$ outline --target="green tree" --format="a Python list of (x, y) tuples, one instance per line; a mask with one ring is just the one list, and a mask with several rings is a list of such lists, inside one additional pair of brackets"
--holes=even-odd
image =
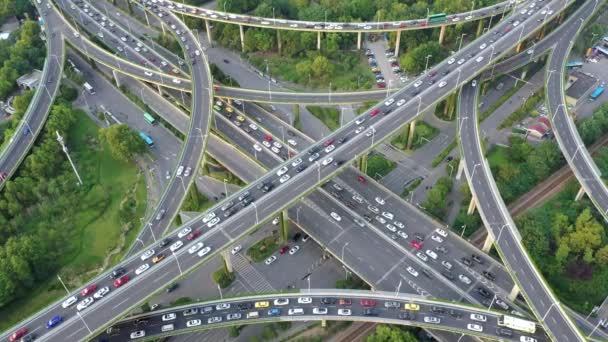
[(109, 127), (100, 129), (99, 134), (101, 139), (107, 142), (114, 156), (122, 160), (129, 161), (133, 159), (136, 154), (140, 154), (144, 152), (146, 148), (145, 144), (138, 134), (132, 130), (125, 124), (121, 124), (119, 125), (113, 125)]
[(597, 251), (595, 255), (595, 259), (597, 264), (603, 267), (604, 267), (608, 266), (608, 245), (606, 245), (597, 250)]
[(420, 45), (408, 52), (401, 57), (401, 63), (405, 70), (411, 73), (419, 73), (423, 71), (427, 65), (427, 56), (431, 56), (428, 59), (428, 65), (429, 67), (445, 59), (449, 54), (447, 49), (438, 43), (433, 41), (420, 44)]
[(417, 342), (418, 338), (411, 333), (403, 330), (400, 327), (381, 324), (377, 326), (375, 331), (364, 339), (367, 342)]
[(328, 59), (324, 56), (319, 56), (315, 57), (311, 65), (311, 70), (314, 76), (318, 77), (322, 77), (328, 74), (330, 70), (330, 64)]

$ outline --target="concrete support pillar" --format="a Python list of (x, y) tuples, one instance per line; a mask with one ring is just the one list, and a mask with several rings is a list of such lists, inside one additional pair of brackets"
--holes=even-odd
[(367, 167), (367, 156), (366, 154), (362, 156), (361, 156), (358, 161), (358, 167), (361, 172), (366, 173)]
[(512, 289), (509, 295), (508, 294), (508, 298), (510, 301), (514, 301), (519, 293), (520, 291), (519, 287), (515, 284)]
[(230, 250), (227, 249), (221, 252), (225, 266), (225, 268), (228, 273), (232, 273), (233, 272), (233, 268), (231, 260), (231, 254)]
[(120, 88), (120, 83), (118, 75), (118, 72), (116, 70), (112, 70), (112, 73), (114, 77), (115, 81), (117, 87)]
[(321, 319), (321, 326), (322, 328), (326, 328), (327, 326), (327, 321), (323, 319), (322, 321)]
[(277, 44), (279, 55), (281, 54), (282, 50), (282, 45), (281, 36), (280, 34), (281, 30), (276, 30), (277, 34)]
[(357, 37), (357, 49), (359, 50), (361, 49), (362, 37), (362, 32), (358, 32)]
[(581, 187), (577, 193), (575, 197), (575, 201), (579, 201), (583, 196), (585, 193), (585, 191), (583, 187), (581, 185)]
[(239, 25), (240, 37), (242, 52), (245, 52), (245, 41), (244, 30), (243, 25)]
[(482, 35), (483, 33), (484, 23), (485, 25), (485, 21), (486, 20), (482, 19), (478, 21), (478, 25), (476, 35), (478, 37)]
[(464, 160), (461, 159), (459, 163), (456, 178), (456, 180), (460, 180), (464, 170), (465, 165)]
[(516, 47), (516, 52), (519, 53), (523, 50), (524, 44), (523, 40), (522, 42), (519, 43)]
[(413, 120), (410, 124), (409, 132), (408, 134), (407, 147), (406, 147), (408, 150), (411, 149), (412, 144), (413, 142), (415, 130), (416, 122), (416, 120)]
[(166, 33), (165, 28), (165, 24), (164, 26), (163, 21), (160, 21), (161, 25), (162, 33), (164, 36)]
[(289, 231), (288, 213), (287, 209), (286, 209), (281, 212), (280, 218), (281, 216), (280, 223), (280, 233), (281, 239), (284, 243), (288, 241)]
[(158, 93), (161, 97), (163, 94), (161, 85), (157, 84), (157, 87)]
[[(525, 80), (525, 78), (527, 74), (527, 68), (524, 68), (520, 77), (521, 80)], [(516, 87), (519, 81), (519, 79), (517, 79), (516, 78), (514, 87)]]
[(537, 39), (540, 40), (544, 38), (546, 29), (546, 25), (542, 27), (540, 31), (539, 31), (537, 35)]
[(559, 24), (563, 23), (565, 17), (565, 13), (563, 10), (558, 16), (557, 20)]
[(205, 20), (205, 26), (207, 34), (208, 42), (211, 46), (212, 44), (211, 29), (208, 20)]
[(476, 206), (476, 201), (475, 196), (472, 196), (470, 203), (467, 210), (467, 214), (470, 215), (474, 213)]
[(443, 44), (446, 29), (446, 25), (442, 25), (440, 31), (439, 38), (438, 42), (440, 43), (438, 44)]
[(321, 31), (318, 31), (317, 40), (317, 50), (320, 50), (321, 48)]
[(484, 242), (482, 249), (485, 253), (488, 253), (490, 250), (494, 241), (491, 234), (487, 234), (487, 236)]
[(397, 57), (399, 55), (400, 45), (401, 31), (399, 30), (397, 31), (396, 32), (396, 38), (395, 47), (395, 51), (394, 55)]

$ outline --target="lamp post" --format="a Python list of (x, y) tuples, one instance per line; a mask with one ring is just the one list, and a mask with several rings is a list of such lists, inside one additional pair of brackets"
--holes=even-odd
[(349, 245), (349, 242), (346, 242), (343, 246), (341, 252), (341, 259), (342, 263), (344, 261), (344, 257), (345, 247)]
[(429, 58), (433, 56), (431, 55), (427, 55), (426, 57), (426, 61), (424, 74), (426, 74), (428, 69)]
[(463, 43), (464, 36), (468, 35), (466, 33), (462, 33), (460, 39), (459, 47), (458, 48), (458, 52), (461, 48)]

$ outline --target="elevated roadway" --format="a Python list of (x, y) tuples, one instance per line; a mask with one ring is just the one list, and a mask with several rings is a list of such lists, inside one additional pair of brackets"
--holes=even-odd
[[(541, 333), (530, 334), (514, 330), (510, 337), (499, 334), (500, 329), (505, 329), (498, 325), (498, 319), (503, 313), (483, 308), (451, 303), (422, 296), (380, 291), (330, 290), (311, 289), (293, 293), (265, 294), (196, 303), (173, 308), (169, 308), (131, 317), (121, 321), (112, 327), (115, 332), (101, 334), (98, 338), (110, 341), (128, 341), (132, 332), (144, 330), (146, 338), (157, 338), (201, 330), (238, 325), (266, 323), (276, 321), (310, 321), (333, 320), (361, 321), (416, 326), (453, 332), (506, 341), (520, 341), (521, 336), (533, 337), (539, 341), (548, 341)], [(162, 327), (168, 324), (173, 324), (173, 331), (163, 332)], [(469, 328), (468, 324), (478, 324), (482, 331), (474, 331)], [(473, 320), (471, 315), (479, 315), (484, 318), (484, 322)], [(438, 319), (438, 323), (424, 322), (432, 317)], [(268, 306), (260, 308), (255, 306), (267, 301)], [(186, 310), (196, 310), (196, 313), (186, 316)], [(175, 319), (166, 320), (167, 315), (175, 314)], [(414, 306), (414, 310), (405, 310), (405, 305)], [(349, 311), (348, 315), (338, 312), (345, 309)], [(198, 322), (192, 320), (200, 320), (200, 325), (189, 326)], [(320, 308), (325, 314), (318, 314)], [(296, 314), (295, 308), (302, 309)], [(340, 304), (340, 299), (347, 305)]]
[(45, 21), (44, 29), (47, 45), (47, 53), (42, 73), (39, 84), (29, 105), (14, 133), (0, 154), (0, 171), (5, 173), (4, 180), (0, 185), (0, 187), (4, 187), (4, 182), (10, 178), (16, 171), (18, 167), (36, 140), (37, 136), (41, 131), (48, 116), (59, 86), (63, 69), (65, 53), (65, 47), (61, 32), (55, 26), (57, 22), (55, 18), (42, 14), (45, 11), (38, 7), (38, 9)]
[[(584, 144), (577, 130), (575, 123), (568, 113), (568, 105), (565, 99), (564, 79), (566, 78), (565, 67), (576, 33), (582, 29), (589, 16), (580, 16), (576, 18), (577, 22), (573, 24), (567, 36), (557, 42), (549, 58), (547, 70), (547, 87), (546, 96), (548, 115), (551, 120), (556, 139), (564, 156), (577, 179), (582, 186), (579, 196), (587, 194), (601, 215), (608, 221), (608, 189), (601, 177), (601, 173)], [(589, 1), (588, 6), (597, 6), (600, 1)]]
[[(483, 220), (505, 264), (512, 272), (515, 280), (537, 317), (547, 329), (552, 339), (562, 341), (584, 341), (583, 337), (548, 286), (526, 252), (521, 242), (521, 237), (500, 196), (486, 160), (481, 149), (481, 142), (477, 128), (477, 113), (476, 88), (468, 84), (463, 87), (460, 96), (458, 116), (461, 152), (465, 166), (465, 172), (473, 194)], [(597, 3), (589, 2), (583, 4), (584, 11), (577, 13), (583, 21), (592, 14)], [(570, 37), (575, 37), (578, 27), (570, 26)]]
[[(328, 162), (326, 166), (318, 162), (334, 156), (346, 161), (367, 151), (375, 146), (381, 138), (388, 136), (413, 119), (421, 112), (456, 89), (467, 79), (475, 75), (517, 42), (533, 33), (539, 25), (536, 19), (542, 19), (538, 11), (531, 16), (516, 15), (521, 22), (518, 29), (505, 32), (507, 24), (501, 23), (494, 29), (503, 31), (498, 40), (486, 49), (480, 49), (478, 45), (489, 39), (489, 33), (483, 36), (480, 40), (457, 53), (454, 57), (469, 59), (462, 64), (457, 72), (453, 71), (438, 83), (428, 84), (426, 76), (421, 77), (423, 85), (417, 95), (409, 95), (414, 87), (410, 86), (399, 91), (394, 102), (386, 106), (382, 104), (371, 109), (383, 110), (388, 108), (393, 112), (389, 115), (369, 116), (368, 125), (360, 134), (353, 132), (356, 126), (354, 122), (346, 125), (331, 136), (337, 140), (344, 136), (348, 137), (348, 141), (331, 153), (322, 157), (305, 170), (297, 174), (293, 171), (286, 173), (293, 177), (282, 185), (275, 174), (278, 168), (269, 174), (227, 200), (235, 200), (245, 191), (250, 191), (253, 201), (252, 205), (244, 208), (240, 207), (234, 215), (224, 220), (195, 240), (194, 242), (203, 241), (219, 250), (229, 243), (237, 240), (258, 224), (298, 200), (299, 196), (307, 195), (308, 191), (338, 172), (344, 165), (338, 166)], [(175, 269), (172, 263), (166, 262), (154, 266), (94, 305), (96, 310), (86, 310), (80, 315), (93, 330), (100, 328), (114, 320), (134, 305), (144, 300), (152, 293), (178, 276), (181, 272)], [(55, 337), (74, 338), (81, 338), (89, 334), (87, 330), (72, 312), (72, 317), (52, 333)], [(213, 255), (213, 252), (202, 258), (189, 254), (184, 247), (176, 253), (176, 259), (181, 265), (179, 269), (187, 272)], [(126, 260), (124, 264), (131, 273), (140, 264), (135, 256)], [(263, 182), (278, 188), (266, 193), (257, 187)], [(208, 225), (201, 223), (199, 218), (185, 225), (196, 229)], [(446, 70), (448, 63), (443, 63), (430, 71), (440, 74)], [(145, 282), (155, 274), (163, 274), (163, 278), (158, 278), (155, 283)], [(555, 1), (547, 3), (560, 9), (566, 4), (562, 1)], [(108, 282), (106, 273), (98, 278), (102, 284)], [(399, 98), (404, 98), (404, 105), (398, 107), (396, 103)], [(298, 156), (308, 159), (308, 150)], [(214, 207), (210, 212), (214, 212), (219, 207)]]

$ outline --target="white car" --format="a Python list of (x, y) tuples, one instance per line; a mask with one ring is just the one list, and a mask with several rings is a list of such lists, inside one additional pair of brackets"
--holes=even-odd
[(168, 321), (175, 320), (176, 318), (176, 314), (174, 313), (169, 313), (162, 316), (162, 321)]
[(270, 257), (265, 260), (265, 264), (268, 265), (272, 264), (272, 263), (278, 258), (274, 255)]
[(328, 153), (332, 152), (335, 148), (335, 145), (332, 144), (330, 145), (325, 148), (325, 152)]
[(386, 106), (390, 106), (393, 102), (394, 103), (395, 100), (393, 98), (389, 98), (388, 100), (384, 102), (385, 107)]
[(391, 224), (387, 224), (386, 226), (388, 230), (392, 232), (396, 232), (397, 230), (395, 226)]
[(422, 80), (418, 80), (418, 81), (414, 83), (414, 87), (416, 88), (423, 84), (423, 81)]
[(279, 298), (274, 300), (274, 305), (277, 306), (281, 306), (288, 305), (290, 301), (289, 300), (288, 298)]
[(192, 320), (188, 320), (186, 324), (187, 328), (188, 327), (200, 326), (202, 323), (200, 319), (194, 319)]
[(110, 288), (107, 286), (100, 288), (99, 290), (95, 292), (93, 296), (95, 299), (99, 299), (104, 297), (106, 294), (110, 292)]
[(297, 142), (295, 140), (291, 139), (290, 139), (286, 142), (292, 146), (297, 146)]
[(189, 248), (188, 251), (189, 254), (193, 254), (197, 252), (202, 248), (204, 247), (204, 243), (202, 242), (198, 242)]
[(382, 213), (382, 217), (383, 216), (388, 219), (391, 220), (395, 219), (394, 218), (394, 215), (391, 213), (387, 211), (383, 211)]
[(401, 231), (401, 230), (397, 232), (398, 235), (404, 239), (407, 239), (409, 237), (408, 234), (403, 231)]
[(228, 321), (232, 320), (236, 320), (241, 319), (241, 314), (239, 313), (231, 313), (226, 316), (226, 318)]
[(396, 105), (399, 106), (401, 106), (406, 102), (405, 99), (402, 99), (398, 101)]
[(384, 218), (380, 216), (376, 216), (375, 219), (382, 224), (385, 224), (387, 222)]
[(208, 247), (205, 247), (201, 250), (198, 252), (198, 256), (201, 257), (203, 257), (211, 251), (211, 247), (207, 246)]
[(292, 255), (293, 255), (299, 251), (300, 247), (297, 245), (295, 246), (289, 250), (289, 254)]
[(87, 297), (79, 303), (78, 302), (77, 309), (79, 311), (81, 311), (85, 309), (91, 305), (94, 301), (94, 298), (92, 297)]
[(350, 309), (339, 309), (338, 311), (338, 315), (343, 316), (350, 316), (352, 313)]
[(143, 253), (140, 257), (141, 260), (143, 261), (149, 258), (155, 254), (154, 248), (149, 250)]
[(461, 59), (459, 59), (457, 63), (459, 65), (463, 64), (465, 61), (465, 59), (463, 58)]
[(357, 119), (355, 122), (356, 125), (360, 125), (361, 123), (365, 122), (365, 117), (364, 117)]
[(434, 251), (426, 249), (428, 250), (425, 251), (426, 255), (427, 255), (433, 259), (436, 260), (438, 256)]
[(292, 166), (295, 167), (302, 163), (302, 159), (300, 158), (295, 159), (292, 163)]
[(399, 228), (402, 229), (406, 228), (405, 227), (405, 225), (399, 221), (394, 221), (393, 224)]
[(69, 307), (73, 305), (73, 304), (77, 302), (77, 300), (78, 300), (76, 296), (73, 296), (65, 300), (62, 304), (62, 306), (64, 309)]
[(181, 80), (177, 79), (178, 78), (174, 78), (173, 77), (172, 82), (176, 84), (181, 84)]
[(130, 337), (131, 339), (135, 339), (140, 338), (145, 336), (145, 332), (144, 330), (141, 330), (130, 333)]
[[(178, 240), (170, 246), (170, 251), (173, 252), (177, 251), (179, 249), (183, 246), (183, 242), (180, 240)], [(185, 228), (188, 229), (190, 228)]]
[(325, 159), (322, 162), (322, 163), (325, 167), (326, 166), (332, 163), (333, 162), (333, 158), (331, 157), (329, 157)]
[(419, 273), (414, 268), (410, 266), (409, 265), (406, 269), (412, 276), (417, 277), (418, 277)]
[(211, 220), (211, 221), (207, 223), (208, 228), (210, 228), (214, 226), (218, 223), (219, 223), (220, 219), (219, 217), (216, 217)]
[(328, 309), (324, 307), (317, 307), (313, 308), (313, 314), (320, 315), (326, 315), (328, 313)]
[(470, 319), (476, 321), (482, 322), (486, 322), (487, 321), (487, 317), (485, 315), (473, 313), (471, 314), (470, 315)]
[(280, 179), (280, 183), (284, 183), (290, 179), (290, 175), (288, 174), (283, 175)]
[(426, 262), (428, 259), (428, 257), (424, 254), (421, 252), (417, 252), (416, 255), (420, 260), (421, 258), (421, 260)]
[(375, 128), (371, 127), (371, 128), (365, 135), (368, 137), (370, 137), (374, 135), (375, 133)]
[(365, 126), (359, 126), (355, 131), (356, 134), (358, 134), (362, 132), (365, 128)]
[(434, 324), (440, 324), (441, 320), (440, 318), (432, 316), (426, 316), (424, 317), (424, 321), (425, 323)]
[(211, 212), (205, 216), (202, 221), (204, 222), (202, 223), (207, 223), (211, 220), (216, 217), (215, 213), (213, 212)]
[(536, 342), (538, 341), (534, 338), (526, 336), (520, 336), (520, 342)]
[(444, 260), (440, 263), (448, 270), (451, 270), (453, 267), (451, 263), (446, 260)]
[(445, 81), (441, 81), (438, 85), (439, 88), (443, 88), (446, 84), (447, 86), (447, 82)]
[(467, 285), (470, 285), (472, 283), (471, 279), (470, 279), (466, 276), (461, 274), (460, 273), (458, 277), (461, 282)]
[(443, 242), (443, 238), (440, 237), (440, 236), (433, 234), (431, 237), (432, 240), (438, 242), (438, 243), (442, 243)]
[(450, 58), (447, 63), (450, 65), (454, 63), (455, 62), (455, 58)]
[(475, 81), (474, 79), (471, 84), (472, 87), (476, 87), (477, 83), (476, 79)]
[(147, 264), (143, 264), (136, 269), (135, 274), (138, 275), (144, 272), (150, 268), (149, 264), (145, 263)]
[(476, 58), (476, 62), (478, 62), (478, 63), (483, 61), (484, 57), (482, 56), (480, 56)]
[(261, 152), (262, 150), (261, 146), (256, 143), (256, 144), (253, 145), (254, 150), (258, 152)]
[(375, 200), (378, 204), (383, 205), (385, 204), (385, 200), (384, 199), (380, 197), (376, 197)]
[(231, 254), (235, 255), (237, 253), (242, 249), (242, 246), (240, 245), (235, 246), (231, 251)]
[(288, 168), (284, 166), (285, 167), (283, 167), (276, 172), (276, 175), (279, 176), (279, 177), (288, 172)]
[(180, 165), (177, 170), (176, 174), (178, 175), (176, 176), (181, 176), (184, 169), (184, 166), (182, 165)]
[(447, 237), (448, 236), (448, 232), (440, 228), (436, 228), (438, 229), (435, 229), (435, 232), (443, 237)]
[(216, 305), (216, 310), (226, 310), (230, 308), (232, 306), (228, 303), (221, 303)]
[(483, 331), (483, 327), (481, 325), (472, 323), (470, 323), (467, 325), (467, 329), (472, 331), (481, 332)]
[(486, 45), (488, 44), (485, 43), (481, 44), (479, 48), (482, 50), (486, 48), (488, 46)]
[(361, 204), (363, 204), (364, 200), (360, 195), (356, 194), (357, 195), (353, 195), (352, 199), (357, 202)]
[(330, 215), (332, 218), (339, 222), (341, 221), (341, 216), (338, 214), (334, 212), (331, 212)]
[(298, 299), (298, 303), (301, 304), (308, 304), (312, 303), (312, 298), (310, 297), (299, 297)]
[(144, 71), (144, 74), (149, 77), (152, 77), (153, 75), (153, 73), (148, 71)]

